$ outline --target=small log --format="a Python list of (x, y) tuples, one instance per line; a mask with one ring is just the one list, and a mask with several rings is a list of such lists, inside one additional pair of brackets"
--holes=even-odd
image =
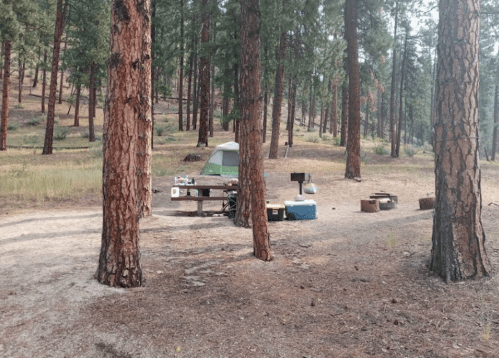
[(371, 213), (380, 211), (379, 200), (377, 199), (371, 199), (369, 200), (361, 200), (361, 211), (365, 212), (369, 212)]
[(429, 197), (427, 198), (423, 198), (419, 199), (419, 205), (421, 210), (425, 210), (434, 209), (435, 198), (433, 197)]

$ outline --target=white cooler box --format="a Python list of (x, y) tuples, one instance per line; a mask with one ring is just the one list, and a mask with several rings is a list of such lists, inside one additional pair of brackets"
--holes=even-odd
[(305, 220), (316, 219), (318, 218), (317, 205), (314, 200), (306, 200), (302, 201), (284, 201), (286, 215), (289, 220)]

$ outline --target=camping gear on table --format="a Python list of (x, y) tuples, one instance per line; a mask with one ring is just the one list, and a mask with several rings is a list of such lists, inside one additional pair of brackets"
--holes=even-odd
[(286, 216), (289, 220), (305, 220), (316, 219), (318, 218), (317, 205), (314, 200), (304, 200), (302, 201), (284, 201)]
[(370, 196), (370, 199), (378, 199), (379, 201), (379, 209), (382, 210), (389, 210), (395, 208), (397, 203), (398, 203), (398, 196), (393, 195), (389, 193), (381, 192), (377, 193), (373, 193), (375, 194)]
[(299, 183), (299, 190), (300, 196), (302, 193), (302, 186), (303, 182), (308, 181), (310, 182), (311, 178), (311, 177), (310, 173), (298, 173), (295, 172), (291, 173), (291, 181), (298, 181)]
[(238, 177), (239, 153), (239, 144), (235, 142), (229, 142), (216, 146), (210, 157), (201, 171), (200, 175), (219, 175), (223, 177)]
[(266, 203), (268, 221), (283, 221), (284, 217), (285, 205), (280, 204), (276, 204)]
[(233, 192), (228, 193), (228, 201), (229, 207), (228, 218), (235, 218), (236, 214), (237, 198), (237, 192), (233, 191)]

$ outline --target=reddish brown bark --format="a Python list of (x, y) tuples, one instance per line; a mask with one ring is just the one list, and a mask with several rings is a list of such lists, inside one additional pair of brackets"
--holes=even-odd
[(180, 61), (179, 75), (178, 98), (179, 115), (178, 119), (179, 131), (184, 131), (183, 122), (183, 80), (184, 75), (183, 71), (184, 63), (184, 8), (184, 1), (180, 0), (180, 42), (181, 40), (180, 47), (180, 57), (179, 61)]
[(345, 178), (360, 178), (360, 120), (360, 71), (358, 59), (357, 17), (357, 0), (346, 0), (345, 9), (345, 27), (347, 41), (349, 86), (348, 123), (347, 158), (346, 166)]
[(141, 8), (138, 0), (113, 0), (111, 7), (111, 52), (108, 64), (108, 90), (105, 110), (103, 152), (103, 225), (101, 249), (96, 277), (99, 282), (112, 286), (133, 287), (142, 286), (142, 271), (140, 263), (138, 211), (137, 198), (137, 159), (136, 148), (138, 144), (137, 127), (138, 115), (141, 109), (139, 91), (141, 78), (142, 40), (142, 14), (137, 11)]
[(341, 117), (340, 140), (340, 146), (346, 146), (348, 134), (348, 112), (349, 98), (348, 89), (347, 85), (344, 85), (342, 91), (342, 110)]
[(250, 185), (251, 215), (253, 223), (253, 241), (254, 255), (261, 260), (269, 261), (273, 258), (270, 249), (270, 237), (266, 209), (266, 193), (264, 180), (262, 147), (263, 143), (262, 134), (260, 80), (261, 76), (260, 57), (260, 38), (259, 33), (260, 25), (258, 0), (242, 0), (241, 5), (241, 97), (240, 101), (241, 115), (241, 131), (248, 135), (241, 136), (241, 141), (249, 142), (249, 145), (245, 144), (241, 147), (249, 150), (249, 159), (247, 173)]
[(479, 123), (479, 54), (480, 0), (440, 0), (439, 5), (440, 18), (439, 22), (438, 61), (435, 113), (435, 188), (436, 198), (433, 225), (431, 261), (430, 268), (447, 282), (478, 278), (491, 275), (491, 267), (485, 248), (485, 233), (482, 226), (481, 217), (482, 206), (480, 169), (478, 147)]
[(59, 65), (60, 48), (62, 35), (64, 28), (64, 17), (68, 4), (68, 0), (66, 0), (63, 9), (63, 0), (57, 0), (57, 10), (56, 23), (54, 35), (54, 43), (52, 63), (51, 81), (49, 91), (49, 99), (47, 115), (47, 120), (44, 145), (42, 153), (43, 155), (52, 154), (53, 148), (54, 122), (55, 122), (55, 108), (57, 85), (57, 77)]
[[(62, 104), (63, 84), (64, 86), (64, 71), (65, 70), (61, 69), (61, 76), (59, 92), (59, 97), (58, 104)], [(67, 42), (65, 42), (63, 53), (66, 51), (67, 46)]]
[(89, 142), (95, 142), (95, 128), (94, 124), (95, 110), (96, 95), (95, 88), (95, 78), (96, 66), (95, 62), (92, 62), (90, 70), (89, 94), (89, 120), (88, 118), (89, 126)]
[(0, 150), (7, 150), (7, 129), (9, 110), (9, 97), (11, 76), (10, 75), (11, 49), (11, 41), (4, 41), (4, 66), (3, 87), (2, 104), (1, 125)]

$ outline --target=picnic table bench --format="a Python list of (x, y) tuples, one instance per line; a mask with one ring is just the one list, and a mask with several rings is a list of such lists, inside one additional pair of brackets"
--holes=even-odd
[(178, 186), (174, 185), (174, 187), (178, 187), (179, 189), (190, 190), (196, 189), (200, 194), (204, 190), (209, 190), (207, 189), (216, 190), (221, 190), (222, 194), (219, 196), (204, 196), (200, 195), (196, 196), (192, 195), (188, 195), (176, 197), (171, 197), (172, 201), (197, 201), (197, 211), (198, 215), (201, 215), (203, 210), (203, 201), (224, 201), (228, 199), (227, 191), (237, 191), (238, 187), (237, 185), (222, 185), (218, 184), (216, 185), (180, 185)]

